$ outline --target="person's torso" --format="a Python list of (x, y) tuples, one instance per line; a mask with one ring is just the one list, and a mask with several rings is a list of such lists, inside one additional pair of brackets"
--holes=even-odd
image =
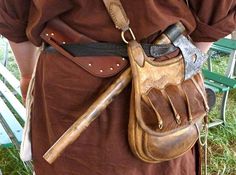
[[(54, 1), (49, 2), (43, 1), (38, 2), (34, 1), (34, 5), (37, 11), (31, 10), (32, 14), (30, 17), (30, 22), (27, 29), (28, 36), (34, 40), (38, 40), (36, 38), (45, 24), (45, 22), (57, 16), (58, 16), (67, 24), (77, 31), (93, 39), (98, 41), (121, 42), (120, 31), (116, 29), (106, 10), (102, 0), (91, 1), (91, 0), (86, 1), (82, 0), (66, 1), (59, 5)], [(138, 40), (144, 39), (155, 33), (159, 33), (164, 30), (170, 25), (180, 21), (185, 25), (188, 33), (194, 30), (195, 26), (195, 20), (189, 8), (184, 0), (176, 1), (178, 0), (161, 0), (157, 1), (151, 0), (121, 0), (122, 3), (130, 21), (130, 25), (133, 30), (135, 35)]]

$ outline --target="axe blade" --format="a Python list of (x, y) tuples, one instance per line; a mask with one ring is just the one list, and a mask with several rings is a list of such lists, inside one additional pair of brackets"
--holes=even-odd
[(199, 72), (203, 64), (204, 64), (208, 57), (208, 55), (202, 52), (191, 42), (183, 35), (179, 35), (173, 42), (174, 45), (180, 49), (184, 58), (185, 66), (185, 80), (189, 79), (190, 78), (198, 72)]

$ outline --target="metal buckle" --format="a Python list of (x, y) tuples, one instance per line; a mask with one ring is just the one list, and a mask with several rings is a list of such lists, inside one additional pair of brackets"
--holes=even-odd
[(129, 32), (131, 35), (133, 40), (136, 40), (135, 36), (131, 28), (130, 27), (126, 30), (121, 32), (121, 37), (123, 41), (127, 44), (129, 43), (128, 39), (127, 41), (125, 37), (125, 32), (129, 31)]

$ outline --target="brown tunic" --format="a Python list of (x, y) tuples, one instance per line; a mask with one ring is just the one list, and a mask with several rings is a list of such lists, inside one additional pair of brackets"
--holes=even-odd
[[(94, 77), (80, 67), (58, 53), (50, 53), (42, 52), (39, 59), (36, 72), (36, 79), (34, 91), (34, 102), (32, 110), (32, 132), (33, 158), (35, 169), (37, 175), (148, 175), (193, 175), (200, 174), (198, 164), (198, 155), (194, 148), (181, 157), (174, 160), (156, 164), (145, 163), (134, 157), (128, 146), (127, 133), (129, 110), (130, 86), (128, 86), (86, 130), (75, 143), (69, 146), (59, 159), (51, 165), (47, 164), (42, 157), (45, 152), (62, 134), (87, 108), (104, 88), (108, 84), (115, 78), (102, 78)], [(109, 17), (101, 0), (94, 1), (88, 0), (66, 0), (62, 1), (52, 0), (0, 0), (0, 33), (10, 40), (17, 42), (22, 42), (28, 40), (39, 46), (41, 42), (39, 35), (48, 20), (58, 16), (73, 28), (79, 32), (95, 40), (100, 41), (121, 42), (119, 31), (115, 29), (112, 22)], [(190, 7), (194, 10), (191, 12), (183, 0), (176, 1), (170, 0), (161, 0), (157, 1), (149, 0), (122, 0), (122, 2), (131, 22), (131, 26), (138, 40), (142, 40), (155, 33), (161, 32), (168, 26), (180, 20), (184, 23), (192, 37), (196, 41), (214, 41), (228, 34), (235, 29), (236, 20), (235, 16), (236, 0), (223, 0), (219, 1), (213, 0), (204, 1), (198, 0), (190, 0)]]

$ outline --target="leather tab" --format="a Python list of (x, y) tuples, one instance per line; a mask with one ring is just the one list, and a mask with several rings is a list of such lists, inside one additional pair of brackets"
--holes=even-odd
[(120, 1), (121, 0), (103, 0), (104, 3), (108, 12), (114, 23), (116, 28), (117, 28), (123, 31), (127, 31), (129, 28), (129, 23), (130, 23), (128, 18)]
[(139, 66), (139, 67), (143, 67), (144, 66), (145, 58), (144, 52), (141, 45), (138, 43), (134, 41), (131, 41), (128, 45), (129, 50), (131, 55), (132, 55), (132, 57), (134, 60)]

